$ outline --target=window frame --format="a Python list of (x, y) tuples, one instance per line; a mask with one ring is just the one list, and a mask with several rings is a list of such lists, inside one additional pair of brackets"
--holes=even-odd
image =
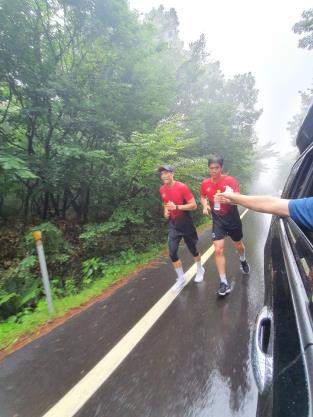
[(313, 196), (313, 144), (298, 160), (295, 164), (292, 169), (291, 174), (287, 181), (283, 194), (283, 197), (289, 199), (293, 199), (306, 197)]
[[(303, 284), (307, 295), (310, 306), (311, 307), (313, 306), (313, 294), (310, 284), (308, 276), (306, 272), (304, 262), (307, 264), (308, 270), (310, 267), (306, 259), (306, 256), (302, 256), (299, 254), (299, 250), (296, 246), (297, 239), (300, 238), (302, 243), (306, 250), (311, 252), (310, 253), (313, 260), (313, 245), (302, 229), (289, 217), (283, 219), (287, 237), (293, 253), (295, 261), (297, 265), (301, 278)], [(310, 307), (312, 319), (313, 321), (312, 309)], [(295, 236), (295, 232), (299, 236), (297, 237)], [(304, 259), (303, 263), (302, 259)], [(313, 261), (312, 264), (313, 267)]]

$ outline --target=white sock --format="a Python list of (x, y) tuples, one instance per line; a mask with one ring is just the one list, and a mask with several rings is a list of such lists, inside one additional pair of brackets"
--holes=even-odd
[(246, 260), (245, 255), (244, 253), (241, 257), (240, 255), (240, 261), (242, 262)]
[(184, 272), (182, 267), (178, 267), (180, 268), (175, 268), (176, 273), (178, 278), (183, 278), (184, 276)]
[(197, 268), (197, 272), (202, 273), (202, 269), (201, 260), (196, 262)]
[(226, 277), (226, 273), (222, 273), (224, 274), (220, 274), (220, 278), (221, 282), (226, 283), (224, 284), (228, 284)]

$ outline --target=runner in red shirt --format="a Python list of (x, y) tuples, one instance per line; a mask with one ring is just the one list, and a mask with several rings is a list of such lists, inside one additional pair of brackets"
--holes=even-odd
[(164, 217), (169, 219), (169, 228), (168, 239), (169, 255), (171, 259), (177, 275), (175, 289), (181, 289), (186, 283), (181, 261), (178, 256), (179, 241), (183, 238), (189, 250), (193, 256), (197, 265), (197, 273), (195, 278), (195, 282), (203, 282), (204, 269), (201, 263), (201, 257), (197, 249), (197, 244), (198, 238), (196, 230), (191, 217), (190, 211), (195, 210), (197, 206), (192, 193), (188, 186), (178, 181), (174, 181), (174, 171), (172, 167), (168, 165), (162, 165), (158, 170), (163, 184), (160, 188), (160, 192), (164, 205)]
[(207, 215), (211, 212), (213, 221), (212, 232), (212, 238), (215, 249), (215, 259), (216, 265), (220, 278), (220, 285), (218, 291), (219, 295), (224, 296), (230, 292), (230, 287), (227, 281), (226, 274), (226, 262), (224, 254), (224, 243), (225, 237), (230, 236), (234, 246), (239, 253), (240, 257), (240, 268), (244, 274), (249, 274), (250, 267), (245, 258), (245, 247), (242, 240), (243, 235), (242, 230), (242, 223), (239, 214), (238, 209), (236, 205), (222, 204), (215, 200), (215, 195), (223, 192), (228, 189), (236, 193), (240, 192), (239, 186), (236, 179), (230, 176), (222, 175), (223, 163), (223, 158), (214, 156), (208, 160), (208, 165), (211, 178), (202, 181), (200, 192), (201, 196), (201, 203), (203, 207), (203, 214)]

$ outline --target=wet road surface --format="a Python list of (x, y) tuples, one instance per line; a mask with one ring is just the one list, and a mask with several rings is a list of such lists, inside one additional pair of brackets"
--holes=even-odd
[[(255, 317), (263, 303), (263, 249), (271, 216), (248, 212), (243, 221), (247, 257), (252, 269), (249, 277), (241, 276), (238, 259), (229, 241), (226, 247), (228, 278), (232, 284), (233, 290), (225, 299), (218, 299), (215, 294), (218, 282), (213, 256), (206, 264), (205, 280), (202, 284), (189, 283), (152, 328), (104, 384), (75, 415), (75, 417), (172, 417), (195, 416), (226, 417), (231, 416), (250, 417), (256, 414), (257, 390), (253, 380), (250, 358), (250, 346)], [(0, 417), (38, 417), (43, 415), (75, 385), (85, 374), (90, 371), (162, 296), (173, 285), (175, 276), (167, 258), (161, 258), (154, 268), (141, 271), (138, 276), (107, 299), (96, 304), (45, 336), (14, 353), (0, 363)], [(192, 258), (183, 247), (181, 252), (185, 270), (192, 265)], [(201, 235), (200, 246), (202, 253), (208, 249), (209, 230)]]

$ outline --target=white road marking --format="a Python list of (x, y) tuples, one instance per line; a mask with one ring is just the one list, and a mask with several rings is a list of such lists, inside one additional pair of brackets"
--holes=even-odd
[[(162, 297), (134, 326), (103, 358), (97, 365), (93, 368), (62, 398), (46, 413), (41, 417), (73, 417), (102, 385), (117, 368), (151, 328), (172, 303), (182, 290), (175, 290), (172, 286)], [(196, 266), (195, 264), (185, 273), (187, 285), (196, 273)], [(213, 244), (202, 256), (202, 263), (205, 264), (214, 251)], [(243, 218), (249, 210), (245, 210), (240, 217)]]
[(247, 213), (249, 210), (250, 209), (246, 209), (240, 216), (241, 219), (243, 219), (243, 218)]

